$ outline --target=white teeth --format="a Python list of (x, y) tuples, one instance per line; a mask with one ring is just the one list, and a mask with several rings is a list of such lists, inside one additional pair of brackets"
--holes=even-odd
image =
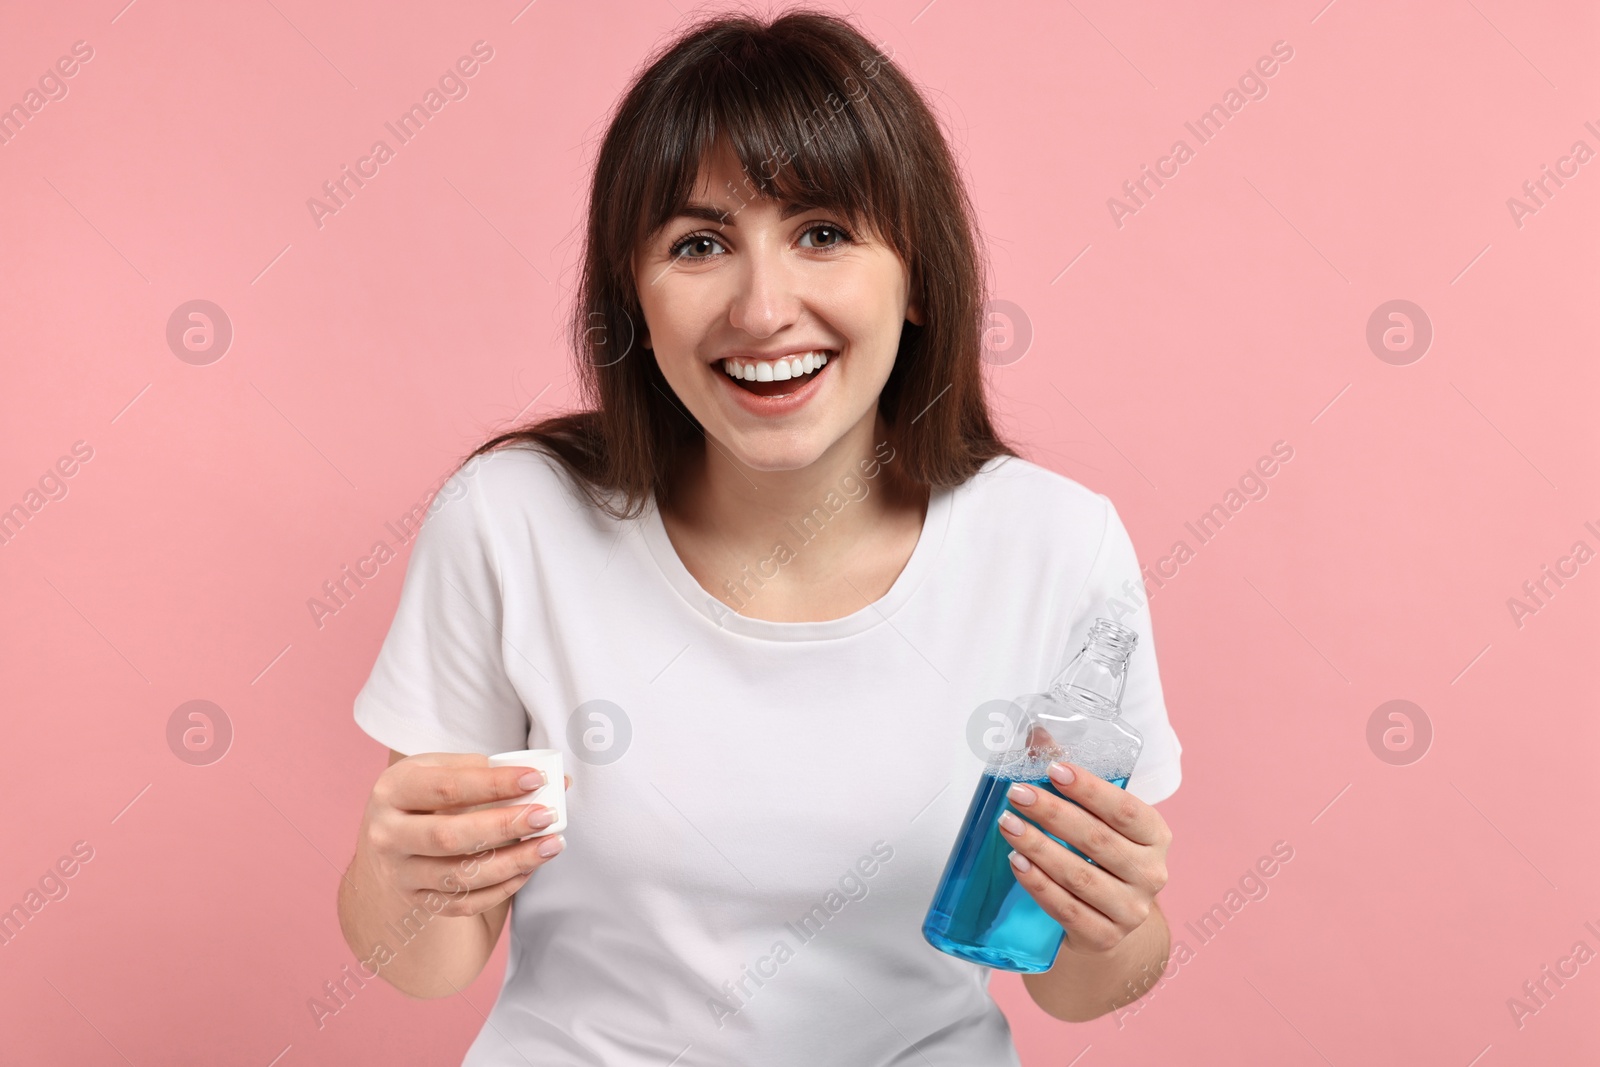
[(722, 361), (722, 368), (730, 377), (753, 381), (780, 381), (800, 377), (818, 370), (828, 362), (828, 353), (819, 350), (805, 353), (801, 356), (773, 361), (749, 361), (737, 359), (726, 359)]

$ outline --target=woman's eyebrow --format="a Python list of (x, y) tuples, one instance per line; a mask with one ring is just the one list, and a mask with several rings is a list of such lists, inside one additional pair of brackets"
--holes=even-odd
[(721, 225), (725, 223), (732, 225), (731, 216), (727, 212), (709, 205), (698, 203), (689, 203), (677, 211), (674, 217), (686, 217), (700, 219)]
[[(676, 217), (686, 217), (700, 219), (721, 225), (735, 226), (734, 217), (738, 211), (731, 212), (698, 202), (692, 202), (685, 205), (676, 213)], [(786, 220), (796, 215), (815, 209), (815, 205), (797, 202), (787, 202), (780, 212), (780, 219)]]

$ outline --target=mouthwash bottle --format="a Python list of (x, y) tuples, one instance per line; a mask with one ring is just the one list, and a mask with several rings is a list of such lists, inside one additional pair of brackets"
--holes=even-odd
[[(1014, 701), (1021, 713), (1008, 745), (988, 760), (923, 925), (924, 938), (936, 948), (973, 963), (1014, 972), (1043, 972), (1052, 966), (1066, 933), (1017, 880), (1008, 858), (1012, 848), (998, 827), (999, 814), (1010, 809), (1028, 823), (1028, 814), (1010, 805), (1006, 791), (1019, 780), (1061, 798), (1046, 770), (1053, 761), (1065, 759), (1124, 789), (1143, 744), (1142, 735), (1118, 715), (1128, 661), (1137, 641), (1136, 632), (1101, 617), (1091, 627), (1085, 645), (1046, 693), (1029, 694)], [(1094, 862), (1067, 842), (1049, 835), (1088, 862)]]

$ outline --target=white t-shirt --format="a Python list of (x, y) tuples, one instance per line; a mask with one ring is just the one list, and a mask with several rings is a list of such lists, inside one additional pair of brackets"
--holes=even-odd
[[(1097, 614), (1138, 631), (1122, 712), (1146, 740), (1128, 790), (1149, 803), (1169, 797), (1180, 783), (1180, 744), (1168, 722), (1136, 554), (1111, 501), (1075, 481), (1016, 457), (997, 457), (959, 488), (933, 491), (919, 542), (886, 595), (841, 619), (778, 623), (735, 613), (702, 588), (677, 556), (653, 503), (642, 517), (621, 523), (588, 504), (557, 462), (532, 449), (492, 451), (450, 478), (416, 539), (393, 624), (354, 707), (357, 724), (380, 743), (406, 754), (561, 748), (571, 777), (566, 850), (535, 873), (513, 899), (509, 961), (500, 994), (463, 1067), (604, 1067), (1018, 1065), (1007, 1021), (986, 990), (991, 971), (935, 950), (920, 928), (982, 770), (982, 737), (996, 702), (1044, 690), (1077, 651)], [(865, 471), (844, 480), (788, 545), (804, 553), (803, 536), (828, 537), (824, 522), (877, 487)], [(790, 555), (750, 562), (769, 577)]]

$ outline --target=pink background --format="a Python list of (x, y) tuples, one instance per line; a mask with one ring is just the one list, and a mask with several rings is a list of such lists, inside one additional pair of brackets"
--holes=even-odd
[[(1600, 962), (1589, 962), (1519, 1028), (1506, 1001), (1600, 928), (1594, 661), (1600, 564), (1592, 561), (1519, 627), (1506, 601), (1600, 525), (1593, 314), (1600, 161), (1589, 162), (1519, 228), (1505, 202), (1582, 140), (1600, 150), (1594, 6), (1574, 3), (1211, 3), (1209, 11), (1136, 12), (1103, 0), (998, 6), (859, 3), (859, 25), (928, 89), (964, 162), (994, 259), (995, 295), (1020, 307), (1035, 335), (1025, 356), (991, 369), (997, 412), (1033, 459), (1111, 496), (1150, 565), (1280, 439), (1295, 455), (1152, 600), (1170, 714), (1185, 748), (1184, 785), (1161, 809), (1176, 834), (1164, 907), (1193, 956), (1130, 1013), (1075, 1026), (1049, 1019), (1008, 974), (992, 982), (1028, 1064), (1268, 1063), (1574, 1064), (1599, 1057)], [(460, 455), (510, 419), (558, 410), (573, 398), (562, 334), (593, 142), (632, 69), (682, 18), (671, 3), (254, 4), (14, 4), (0, 19), (0, 104), (20, 98), (79, 39), (94, 55), (0, 152), (5, 387), (0, 393), (0, 509), (18, 503), (78, 440), (94, 454), (0, 551), (0, 652), (6, 732), (0, 906), (10, 907), (80, 839), (95, 856), (0, 954), (0, 1013), (10, 1062), (97, 1064), (458, 1062), (499, 988), (505, 947), (464, 997), (417, 1003), (374, 981), (319, 1031), (306, 1003), (353, 958), (338, 933), (333, 892), (383, 751), (354, 726), (350, 710), (393, 613), (405, 561), (395, 560), (319, 630), (305, 603), (428, 494)], [(480, 38), (495, 50), (468, 87), (319, 229), (305, 204)], [(1256, 99), (1119, 228), (1106, 204), (1175, 140), (1278, 40), (1295, 50)], [(217, 703), (236, 731), (224, 760), (192, 767), (168, 751), (168, 716), (195, 698)], [(196, 367), (167, 347), (167, 318), (193, 298), (220, 304), (236, 332), (223, 359)], [(1435, 335), (1420, 361), (1391, 366), (1367, 347), (1368, 316), (1394, 298), (1420, 305)], [(1424, 759), (1391, 765), (1366, 740), (1374, 709), (1399, 698), (1419, 705), (1434, 731)], [(1186, 930), (1281, 840), (1294, 856), (1207, 944)]]

